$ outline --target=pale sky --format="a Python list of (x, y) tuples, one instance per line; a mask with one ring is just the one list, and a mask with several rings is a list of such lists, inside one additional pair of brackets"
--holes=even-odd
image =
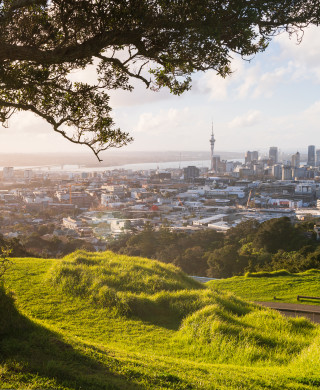
[[(192, 90), (178, 97), (172, 95), (166, 90), (154, 92), (145, 89), (144, 84), (134, 83), (135, 87), (133, 92), (116, 91), (111, 93), (111, 103), (116, 124), (125, 131), (129, 131), (135, 139), (132, 144), (123, 149), (129, 151), (155, 150), (164, 151), (180, 150), (199, 151), (209, 150), (209, 141), (211, 130), (211, 121), (213, 120), (217, 151), (265, 150), (270, 146), (277, 146), (283, 150), (298, 150), (304, 153), (308, 144), (315, 144), (320, 150), (320, 28), (312, 27), (305, 31), (302, 43), (298, 46), (294, 37), (290, 40), (287, 34), (276, 37), (265, 52), (256, 55), (249, 63), (235, 57), (233, 64), (234, 74), (224, 80), (212, 72), (194, 74)], [(54, 133), (46, 122), (30, 113), (20, 113), (11, 119), (9, 128), (0, 128), (0, 153), (69, 152), (83, 152), (85, 148), (73, 145), (59, 135)], [(85, 77), (86, 81), (91, 78), (91, 70), (87, 70), (85, 75), (78, 73), (77, 78)]]

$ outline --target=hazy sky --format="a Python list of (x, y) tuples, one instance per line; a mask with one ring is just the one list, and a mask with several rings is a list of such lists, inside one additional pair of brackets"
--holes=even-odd
[[(216, 143), (216, 150), (225, 151), (263, 150), (271, 146), (277, 146), (284, 150), (297, 150), (304, 152), (308, 144), (314, 144), (320, 149), (320, 29), (313, 27), (306, 30), (302, 43), (298, 46), (294, 37), (290, 40), (287, 34), (276, 37), (264, 54), (259, 54), (248, 63), (236, 58), (233, 63), (234, 74), (226, 79), (219, 78), (212, 72), (194, 74), (192, 90), (179, 97), (174, 96), (165, 90), (158, 93), (146, 90), (143, 84), (135, 83), (136, 87), (133, 92), (116, 91), (111, 94), (111, 102), (116, 123), (124, 130), (130, 132), (135, 141), (123, 150), (209, 150), (209, 139), (211, 131), (211, 120), (213, 120)], [(73, 145), (51, 130), (49, 124), (29, 113), (20, 113), (11, 119), (9, 129), (0, 129), (0, 152), (82, 152), (84, 147)], [(85, 75), (80, 73), (74, 77), (90, 79), (91, 74), (89, 69)]]

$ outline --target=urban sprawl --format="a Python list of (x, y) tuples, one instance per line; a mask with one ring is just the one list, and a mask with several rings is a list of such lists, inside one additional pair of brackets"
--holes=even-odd
[(301, 161), (299, 152), (295, 153), (289, 161), (283, 161), (278, 157), (278, 147), (270, 147), (268, 156), (260, 156), (257, 151), (246, 151), (244, 162), (222, 160), (214, 152), (214, 138), (213, 133), (210, 140), (211, 148), (211, 168), (189, 166), (183, 169), (149, 170), (138, 171), (119, 169), (101, 172), (68, 172), (51, 170), (3, 168), (2, 172), (0, 192), (1, 224), (0, 234), (7, 238), (18, 238), (28, 232), (36, 231), (42, 234), (41, 239), (50, 240), (57, 238), (69, 237), (89, 243), (95, 250), (103, 250), (109, 240), (144, 229), (144, 224), (149, 223), (155, 229), (165, 226), (172, 230), (190, 232), (202, 229), (213, 229), (224, 232), (243, 221), (253, 219), (263, 222), (269, 219), (287, 216), (293, 219), (303, 219), (309, 216), (316, 217), (320, 216), (320, 152), (312, 145), (308, 147), (307, 161)]

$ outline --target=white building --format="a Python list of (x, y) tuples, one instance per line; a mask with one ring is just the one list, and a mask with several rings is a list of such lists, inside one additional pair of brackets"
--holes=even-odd
[(119, 196), (113, 193), (104, 193), (102, 194), (101, 195), (101, 204), (105, 206), (107, 206), (111, 203), (118, 202), (119, 200)]
[(69, 217), (67, 218), (63, 218), (63, 226), (68, 229), (75, 230), (79, 229), (82, 225), (81, 221), (79, 221), (73, 218)]
[(30, 169), (26, 170), (24, 170), (24, 177), (25, 179), (29, 179), (33, 178), (33, 171)]
[(12, 167), (4, 167), (3, 170), (3, 178), (4, 180), (11, 179), (14, 177), (14, 168)]

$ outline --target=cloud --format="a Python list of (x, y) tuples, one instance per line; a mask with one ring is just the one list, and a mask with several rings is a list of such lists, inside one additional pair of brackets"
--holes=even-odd
[(262, 115), (260, 111), (256, 110), (252, 110), (247, 113), (241, 116), (236, 117), (228, 123), (228, 127), (232, 128), (247, 127), (251, 127), (259, 123), (262, 119)]
[(180, 110), (172, 108), (168, 110), (162, 110), (157, 114), (152, 113), (150, 112), (146, 113), (142, 113), (139, 117), (137, 125), (134, 127), (134, 131), (138, 133), (149, 133), (158, 134), (172, 131), (172, 129), (180, 128), (186, 125), (191, 118), (187, 118), (190, 116), (190, 111), (188, 107), (183, 108), (185, 109)]
[(297, 39), (293, 36), (289, 38), (288, 34), (282, 34), (276, 37), (268, 48), (265, 53), (257, 54), (251, 62), (246, 62), (237, 56), (232, 60), (231, 67), (235, 73), (225, 79), (217, 75), (214, 71), (210, 71), (204, 74), (196, 83), (196, 90), (203, 94), (209, 94), (211, 100), (220, 101), (232, 100), (237, 101), (247, 99), (268, 98), (272, 98), (282, 85), (291, 82), (316, 79), (320, 83), (320, 28), (314, 26), (305, 29), (304, 35), (301, 44), (297, 44)]
[(54, 131), (52, 127), (43, 119), (30, 112), (18, 112), (9, 120), (9, 128), (0, 127), (0, 152), (9, 153), (13, 152), (22, 153), (48, 152), (79, 151), (80, 147), (71, 143)]
[(319, 124), (320, 106), (320, 101), (315, 101), (311, 106), (304, 110), (304, 115), (310, 120), (316, 120), (317, 122), (317, 124)]
[(48, 131), (52, 130), (51, 126), (43, 119), (33, 113), (29, 111), (22, 111), (14, 114), (9, 121), (9, 125), (10, 131), (17, 134), (24, 133), (30, 133), (34, 135), (48, 132)]
[(232, 60), (231, 67), (233, 73), (225, 78), (220, 77), (222, 76), (217, 75), (216, 71), (212, 70), (208, 71), (202, 75), (199, 79), (195, 81), (195, 91), (204, 94), (209, 94), (211, 100), (215, 100), (220, 101), (226, 100), (229, 96), (231, 87), (238, 82), (243, 76), (244, 70), (244, 66), (243, 61), (240, 57), (236, 57)]
[(216, 75), (213, 71), (207, 72), (197, 84), (197, 88), (200, 92), (209, 94), (211, 100), (221, 101), (230, 100), (230, 99), (236, 101), (248, 99), (256, 99), (260, 97), (265, 98), (271, 98), (280, 84), (285, 83), (289, 75), (292, 71), (292, 67), (290, 64), (278, 67), (273, 70), (265, 72), (261, 62), (256, 62), (254, 65), (250, 63), (245, 63), (241, 58), (233, 61), (233, 65), (234, 73), (230, 76), (224, 79)]
[(271, 98), (274, 94), (277, 87), (285, 82), (287, 77), (290, 73), (290, 66), (286, 67), (279, 67), (272, 71), (263, 73), (256, 81), (256, 85), (254, 89), (252, 94), (254, 99), (255, 98), (262, 96), (267, 98)]
[(298, 45), (297, 37), (294, 35), (289, 39), (287, 34), (282, 34), (275, 38), (275, 42), (279, 45), (281, 51), (280, 58), (285, 61), (288, 61), (292, 70), (292, 79), (310, 79), (316, 77), (317, 82), (320, 82), (320, 28), (315, 26), (310, 26), (304, 30), (301, 43)]

